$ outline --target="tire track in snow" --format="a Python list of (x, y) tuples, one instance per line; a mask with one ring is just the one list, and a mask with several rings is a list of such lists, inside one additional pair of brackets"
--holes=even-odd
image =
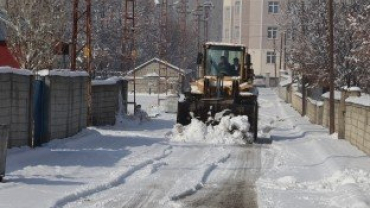
[(215, 163), (213, 163), (210, 165), (208, 167), (205, 171), (199, 183), (194, 186), (194, 187), (183, 192), (179, 194), (172, 196), (171, 199), (173, 201), (177, 201), (185, 198), (194, 194), (203, 188), (205, 183), (207, 182), (208, 178), (213, 171), (221, 164), (224, 163), (230, 158), (231, 154), (229, 153), (228, 155), (222, 158)]
[(172, 154), (172, 146), (169, 146), (163, 150), (163, 153), (159, 156), (152, 159), (149, 159), (136, 165), (134, 165), (128, 170), (120, 174), (116, 177), (107, 182), (96, 185), (92, 187), (88, 185), (73, 193), (67, 195), (57, 201), (53, 207), (56, 208), (62, 207), (66, 205), (71, 202), (77, 201), (78, 199), (83, 198), (96, 193), (99, 192), (104, 191), (113, 187), (124, 184), (126, 182), (127, 178), (131, 176), (138, 171), (139, 171), (148, 166), (167, 157), (171, 154)]

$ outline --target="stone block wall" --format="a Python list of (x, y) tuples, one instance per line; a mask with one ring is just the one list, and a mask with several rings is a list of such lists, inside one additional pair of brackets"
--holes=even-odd
[(127, 113), (127, 81), (119, 81), (115, 83), (110, 83), (104, 84), (104, 83), (92, 85), (92, 117), (93, 125), (99, 126), (106, 125), (114, 125), (115, 123), (116, 114), (119, 108), (119, 96), (122, 96), (124, 112), (125, 110)]
[(31, 105), (32, 99), (31, 95), (32, 83), (32, 76), (28, 75), (20, 73), (21, 74), (15, 73), (10, 72), (8, 73), (0, 73), (0, 123), (2, 124), (9, 125), (9, 137), (8, 146), (11, 147), (29, 145), (31, 144), (31, 139), (32, 133), (31, 128)]
[(88, 94), (88, 77), (84, 76), (61, 76), (56, 75), (52, 76), (46, 76), (45, 79), (46, 89), (47, 105), (48, 109), (47, 114), (47, 126), (48, 124), (47, 140), (49, 140), (70, 137), (77, 133), (87, 126)]
[(356, 146), (361, 150), (370, 155), (370, 107), (350, 103), (346, 103), (345, 124), (345, 138), (352, 144)]
[(292, 105), (295, 110), (297, 110), (301, 115), (302, 111), (302, 98), (301, 94), (297, 93), (293, 93), (292, 96)]
[(322, 102), (310, 99), (307, 99), (307, 115), (306, 115), (312, 123), (320, 125), (322, 125), (323, 111), (323, 104)]
[[(329, 128), (330, 124), (330, 110), (329, 99), (325, 98), (324, 99), (323, 116), (322, 121), (322, 125), (325, 127)], [(338, 123), (339, 119), (338, 115), (340, 102), (339, 100), (335, 100), (335, 105), (334, 103), (335, 109), (335, 126), (334, 128), (337, 133), (338, 130)]]
[(278, 89), (279, 97), (286, 102), (288, 102), (288, 92), (287, 87), (279, 87)]

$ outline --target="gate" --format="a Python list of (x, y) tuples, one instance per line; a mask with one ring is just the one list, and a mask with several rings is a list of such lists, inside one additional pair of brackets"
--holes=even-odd
[(39, 146), (42, 144), (47, 142), (46, 133), (46, 109), (45, 88), (45, 84), (44, 80), (34, 80), (33, 83), (33, 146)]

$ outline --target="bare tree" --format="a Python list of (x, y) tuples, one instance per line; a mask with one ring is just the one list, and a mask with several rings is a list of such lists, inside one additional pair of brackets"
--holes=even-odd
[[(299, 64), (298, 72), (306, 77), (310, 84), (317, 84), (326, 87), (329, 79), (327, 71), (327, 46), (328, 42), (326, 38), (327, 23), (326, 14), (326, 1), (321, 0), (309, 1), (286, 1), (284, 21), (279, 21), (288, 34), (287, 49), (290, 64)], [(364, 10), (370, 3), (365, 0), (348, 1), (342, 0), (334, 4), (335, 15), (334, 20), (335, 52), (335, 78), (337, 87), (341, 87), (345, 85), (351, 86), (355, 85), (365, 87), (367, 74), (366, 65), (370, 61), (365, 58), (360, 60), (359, 55), (366, 57), (365, 50), (364, 37), (359, 34), (364, 34), (360, 28), (366, 28), (365, 23), (360, 19), (365, 15)], [(365, 36), (369, 36), (368, 32)]]
[(56, 58), (55, 53), (56, 46), (59, 42), (64, 40), (67, 20), (68, 17), (65, 8), (66, 4), (65, 0), (41, 0), (14, 0), (12, 1), (8, 1), (6, 10), (8, 19), (7, 27), (8, 33), (8, 42), (9, 46), (22, 68), (32, 69), (36, 70), (40, 69), (51, 68), (54, 60)]

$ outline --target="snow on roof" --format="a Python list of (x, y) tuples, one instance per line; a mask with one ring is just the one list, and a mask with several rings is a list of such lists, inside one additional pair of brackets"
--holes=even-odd
[[(336, 100), (340, 100), (341, 98), (341, 92), (339, 91), (334, 91), (334, 99)], [(330, 92), (328, 92), (324, 94), (323, 93), (322, 97), (328, 99), (330, 98)]]
[(208, 42), (204, 44), (207, 45), (211, 45), (220, 46), (224, 46), (239, 47), (246, 47), (245, 45), (236, 43), (232, 43), (220, 42)]
[(165, 61), (158, 58), (154, 58), (138, 66), (134, 69), (129, 71), (127, 74), (128, 75), (129, 75), (133, 74), (133, 72), (138, 70), (153, 62), (156, 62), (164, 64), (173, 69), (177, 71), (181, 71), (179, 72), (183, 74), (187, 74), (190, 72), (187, 70), (181, 69), (178, 67), (176, 67), (176, 66)]
[(346, 99), (346, 102), (360, 105), (370, 107), (370, 95), (368, 94), (362, 94), (362, 95), (358, 97), (352, 96)]
[(104, 85), (114, 85), (119, 81), (124, 79), (121, 77), (114, 76), (112, 77), (111, 77), (105, 80), (92, 80), (92, 84), (93, 86)]
[(37, 75), (44, 76), (58, 76), (71, 77), (88, 76), (90, 75), (85, 71), (77, 70), (79, 71), (73, 71), (69, 69), (56, 69), (52, 70), (44, 69), (46, 70), (41, 70), (36, 72)]
[(9, 73), (15, 74), (28, 76), (32, 75), (32, 72), (30, 70), (22, 69), (15, 69), (8, 66), (4, 66), (6, 67), (0, 67), (0, 74)]

